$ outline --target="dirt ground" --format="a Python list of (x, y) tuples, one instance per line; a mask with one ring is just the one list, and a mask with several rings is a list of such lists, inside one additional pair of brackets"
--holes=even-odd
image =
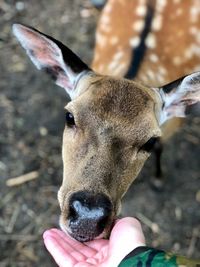
[[(59, 210), (57, 200), (57, 192), (62, 179), (61, 143), (64, 124), (64, 106), (67, 102), (67, 98), (63, 90), (54, 85), (47, 77), (35, 69), (12, 35), (11, 30), (12, 23), (17, 22), (28, 24), (60, 40), (65, 43), (82, 57), (88, 64), (91, 60), (94, 42), (94, 35), (98, 12), (91, 7), (89, 0), (38, 0), (30, 1), (0, 0), (0, 189), (0, 267), (55, 266), (43, 245), (41, 236), (44, 230), (50, 227), (58, 226)], [(188, 117), (185, 126), (167, 143), (163, 157), (163, 163), (166, 181), (165, 189), (160, 193), (156, 192), (150, 187), (149, 182), (154, 170), (153, 157), (149, 159), (138, 179), (125, 196), (122, 215), (137, 216), (142, 222), (148, 244), (157, 247), (194, 257), (200, 257), (200, 179), (199, 175), (200, 165), (199, 153), (200, 131), (200, 117)], [(35, 180), (16, 186), (8, 187), (5, 182), (10, 178), (22, 175), (36, 170), (38, 176)]]

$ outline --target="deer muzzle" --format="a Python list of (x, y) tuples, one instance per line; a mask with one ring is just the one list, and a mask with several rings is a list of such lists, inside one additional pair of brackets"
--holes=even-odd
[(79, 241), (84, 242), (97, 238), (104, 235), (105, 229), (108, 229), (110, 227), (110, 223), (113, 212), (113, 206), (111, 202), (107, 196), (101, 193), (94, 194), (88, 191), (80, 191), (72, 194), (69, 200), (69, 209), (67, 221), (68, 221), (68, 233), (74, 238)]

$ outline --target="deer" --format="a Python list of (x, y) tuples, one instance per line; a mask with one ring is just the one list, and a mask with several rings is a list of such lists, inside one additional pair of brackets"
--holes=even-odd
[[(107, 2), (99, 21), (96, 36), (96, 42), (92, 67), (95, 70), (99, 73), (109, 75), (116, 77), (123, 77), (136, 80), (148, 86), (161, 86), (177, 79), (177, 78), (199, 70), (200, 68), (200, 50), (199, 46), (200, 42), (200, 3), (195, 0), (190, 1), (172, 0), (160, 0), (116, 1), (111, 0), (107, 1), (103, 0), (99, 1), (92, 0), (93, 5), (97, 7), (102, 6)], [(155, 176), (150, 181), (152, 187), (158, 191), (162, 191), (165, 181), (163, 175), (161, 161), (161, 157), (163, 150), (163, 145), (180, 129), (184, 122), (183, 117), (174, 117), (162, 125), (162, 137), (157, 140), (153, 150), (156, 160), (156, 165)], [(177, 43), (180, 44), (177, 50)], [(175, 23), (175, 27), (171, 26)], [(118, 19), (119, 17), (124, 19)]]
[[(150, 155), (158, 140), (165, 139), (167, 124), (185, 117), (187, 108), (200, 101), (200, 73), (199, 69), (200, 54), (196, 35), (200, 22), (196, 20), (196, 13), (192, 8), (197, 7), (197, 1), (151, 1), (109, 0), (103, 9), (97, 30), (97, 37), (94, 59), (90, 67), (66, 46), (59, 41), (33, 28), (20, 24), (13, 24), (13, 32), (35, 66), (40, 70), (46, 71), (53, 79), (57, 85), (65, 89), (71, 100), (65, 107), (66, 113), (66, 124), (64, 129), (62, 150), (63, 168), (63, 180), (58, 193), (58, 199), (61, 211), (60, 220), (61, 229), (80, 242), (84, 242), (95, 239), (108, 237), (114, 222), (120, 212), (122, 198), (141, 170), (145, 162)], [(167, 17), (174, 9), (179, 19), (177, 23), (187, 25), (187, 31), (183, 31), (183, 27), (177, 29)], [(186, 15), (191, 11), (191, 16)]]

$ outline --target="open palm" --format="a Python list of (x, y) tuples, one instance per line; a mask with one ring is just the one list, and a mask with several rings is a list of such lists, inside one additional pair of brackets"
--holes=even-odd
[(57, 264), (61, 267), (78, 267), (105, 266), (114, 267), (118, 266), (121, 261), (128, 253), (134, 249), (139, 246), (145, 246), (145, 241), (144, 237), (140, 223), (136, 219), (127, 217), (117, 221), (113, 229), (109, 240), (102, 239), (94, 240), (89, 242), (83, 243), (77, 241), (73, 239), (69, 236), (61, 231), (57, 229), (52, 229), (45, 231), (43, 236), (45, 245), (55, 260)]

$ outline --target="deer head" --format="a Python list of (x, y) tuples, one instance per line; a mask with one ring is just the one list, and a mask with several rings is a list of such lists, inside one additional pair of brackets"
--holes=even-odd
[(66, 125), (64, 130), (62, 151), (64, 170), (62, 185), (58, 193), (58, 198), (61, 210), (60, 224), (62, 229), (78, 240), (85, 241), (100, 237), (106, 236), (109, 232), (113, 222), (120, 210), (121, 199), (140, 171), (156, 141), (161, 135), (161, 125), (167, 120), (176, 116), (184, 117), (186, 106), (195, 103), (200, 100), (200, 72), (189, 75), (161, 88), (149, 88), (133, 81), (104, 76), (94, 72), (70, 50), (60, 42), (31, 28), (18, 24), (14, 24), (13, 29), (15, 35), (37, 68), (48, 72), (59, 86), (63, 87), (72, 99), (66, 106)]

